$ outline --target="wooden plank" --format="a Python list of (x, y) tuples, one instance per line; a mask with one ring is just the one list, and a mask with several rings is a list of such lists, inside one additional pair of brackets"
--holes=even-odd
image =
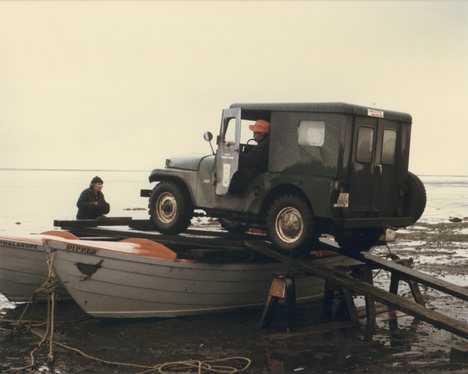
[(308, 263), (306, 264), (297, 259), (283, 255), (270, 249), (266, 243), (260, 242), (246, 241), (245, 244), (253, 250), (260, 253), (292, 266), (309, 274), (314, 275), (333, 282), (338, 285), (349, 289), (360, 295), (368, 296), (374, 300), (391, 307), (397, 309), (431, 324), (436, 327), (449, 331), (454, 334), (462, 337), (468, 340), (468, 324), (424, 307), (398, 295), (393, 294), (356, 279), (341, 271), (323, 266)]
[[(216, 249), (220, 251), (232, 251), (236, 250), (241, 251), (251, 251), (244, 244), (243, 240), (245, 237), (237, 239), (229, 239), (222, 237), (217, 237), (213, 235), (206, 236), (185, 234), (175, 235), (166, 235), (155, 232), (109, 229), (97, 227), (77, 227), (69, 229), (73, 234), (79, 237), (85, 236), (88, 237), (107, 237), (112, 236), (119, 239), (131, 237), (144, 238), (156, 241), (164, 245), (185, 246), (202, 249), (210, 249), (208, 248)], [(260, 236), (257, 240), (263, 240)]]
[(377, 256), (367, 253), (362, 253), (363, 256), (366, 263), (377, 266), (382, 269), (390, 271), (398, 276), (400, 280), (411, 280), (438, 290), (456, 297), (466, 301), (468, 301), (468, 289), (445, 281), (407, 267), (394, 262), (388, 261)]
[(132, 217), (100, 217), (96, 219), (71, 220), (54, 220), (54, 227), (60, 227), (66, 229), (68, 228), (83, 227), (112, 226), (129, 226), (132, 222)]

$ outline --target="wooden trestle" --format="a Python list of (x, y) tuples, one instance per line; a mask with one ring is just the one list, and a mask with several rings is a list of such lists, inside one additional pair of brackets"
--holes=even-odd
[[(338, 269), (302, 262), (298, 259), (281, 254), (271, 249), (265, 241), (246, 241), (245, 245), (255, 251), (269, 257), (286, 264), (303, 273), (320, 277), (327, 282), (359, 295), (363, 295), (368, 298), (381, 303), (393, 309), (399, 310), (429, 323), (438, 328), (446, 330), (468, 340), (468, 324), (464, 322), (427, 308), (423, 305), (411, 301), (394, 293), (383, 290)], [(468, 295), (468, 290), (439, 280), (430, 276), (416, 271), (405, 266), (380, 259), (378, 257), (365, 254), (362, 261), (368, 264), (369, 268), (383, 268), (397, 275), (399, 280), (409, 281), (427, 285), (465, 300)], [(393, 285), (393, 292), (398, 289)]]

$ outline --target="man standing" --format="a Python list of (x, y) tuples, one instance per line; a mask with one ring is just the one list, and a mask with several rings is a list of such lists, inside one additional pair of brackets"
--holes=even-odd
[(102, 194), (103, 181), (100, 177), (96, 176), (91, 181), (89, 188), (82, 191), (77, 202), (78, 211), (77, 215), (77, 219), (95, 219), (106, 214), (110, 211), (110, 206), (105, 200), (103, 193)]

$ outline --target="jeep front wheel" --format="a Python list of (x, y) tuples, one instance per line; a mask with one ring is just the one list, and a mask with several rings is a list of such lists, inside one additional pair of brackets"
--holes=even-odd
[(149, 209), (151, 220), (157, 230), (165, 234), (177, 234), (186, 230), (193, 215), (193, 205), (187, 193), (175, 183), (168, 181), (161, 181), (153, 190), (150, 200)]
[(281, 195), (273, 201), (267, 214), (267, 231), (274, 248), (284, 253), (291, 255), (296, 255), (307, 250), (311, 250), (310, 246), (315, 237), (312, 212), (306, 201), (299, 197), (294, 195)]

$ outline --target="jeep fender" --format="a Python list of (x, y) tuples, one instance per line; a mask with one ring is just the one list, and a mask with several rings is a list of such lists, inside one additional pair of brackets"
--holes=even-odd
[(197, 176), (198, 172), (196, 171), (184, 170), (156, 169), (151, 172), (149, 179), (150, 183), (157, 182), (164, 180), (168, 180), (176, 183), (188, 193), (193, 203), (195, 201), (197, 180)]
[(331, 200), (333, 193), (333, 180), (329, 178), (302, 176), (291, 176), (276, 178), (272, 178), (269, 182), (270, 186), (267, 187), (268, 192), (262, 202), (262, 212), (265, 212), (269, 205), (278, 195), (285, 194), (294, 194), (301, 197), (306, 201), (307, 201), (315, 217), (320, 217), (329, 218), (331, 214), (331, 206), (333, 202)]

